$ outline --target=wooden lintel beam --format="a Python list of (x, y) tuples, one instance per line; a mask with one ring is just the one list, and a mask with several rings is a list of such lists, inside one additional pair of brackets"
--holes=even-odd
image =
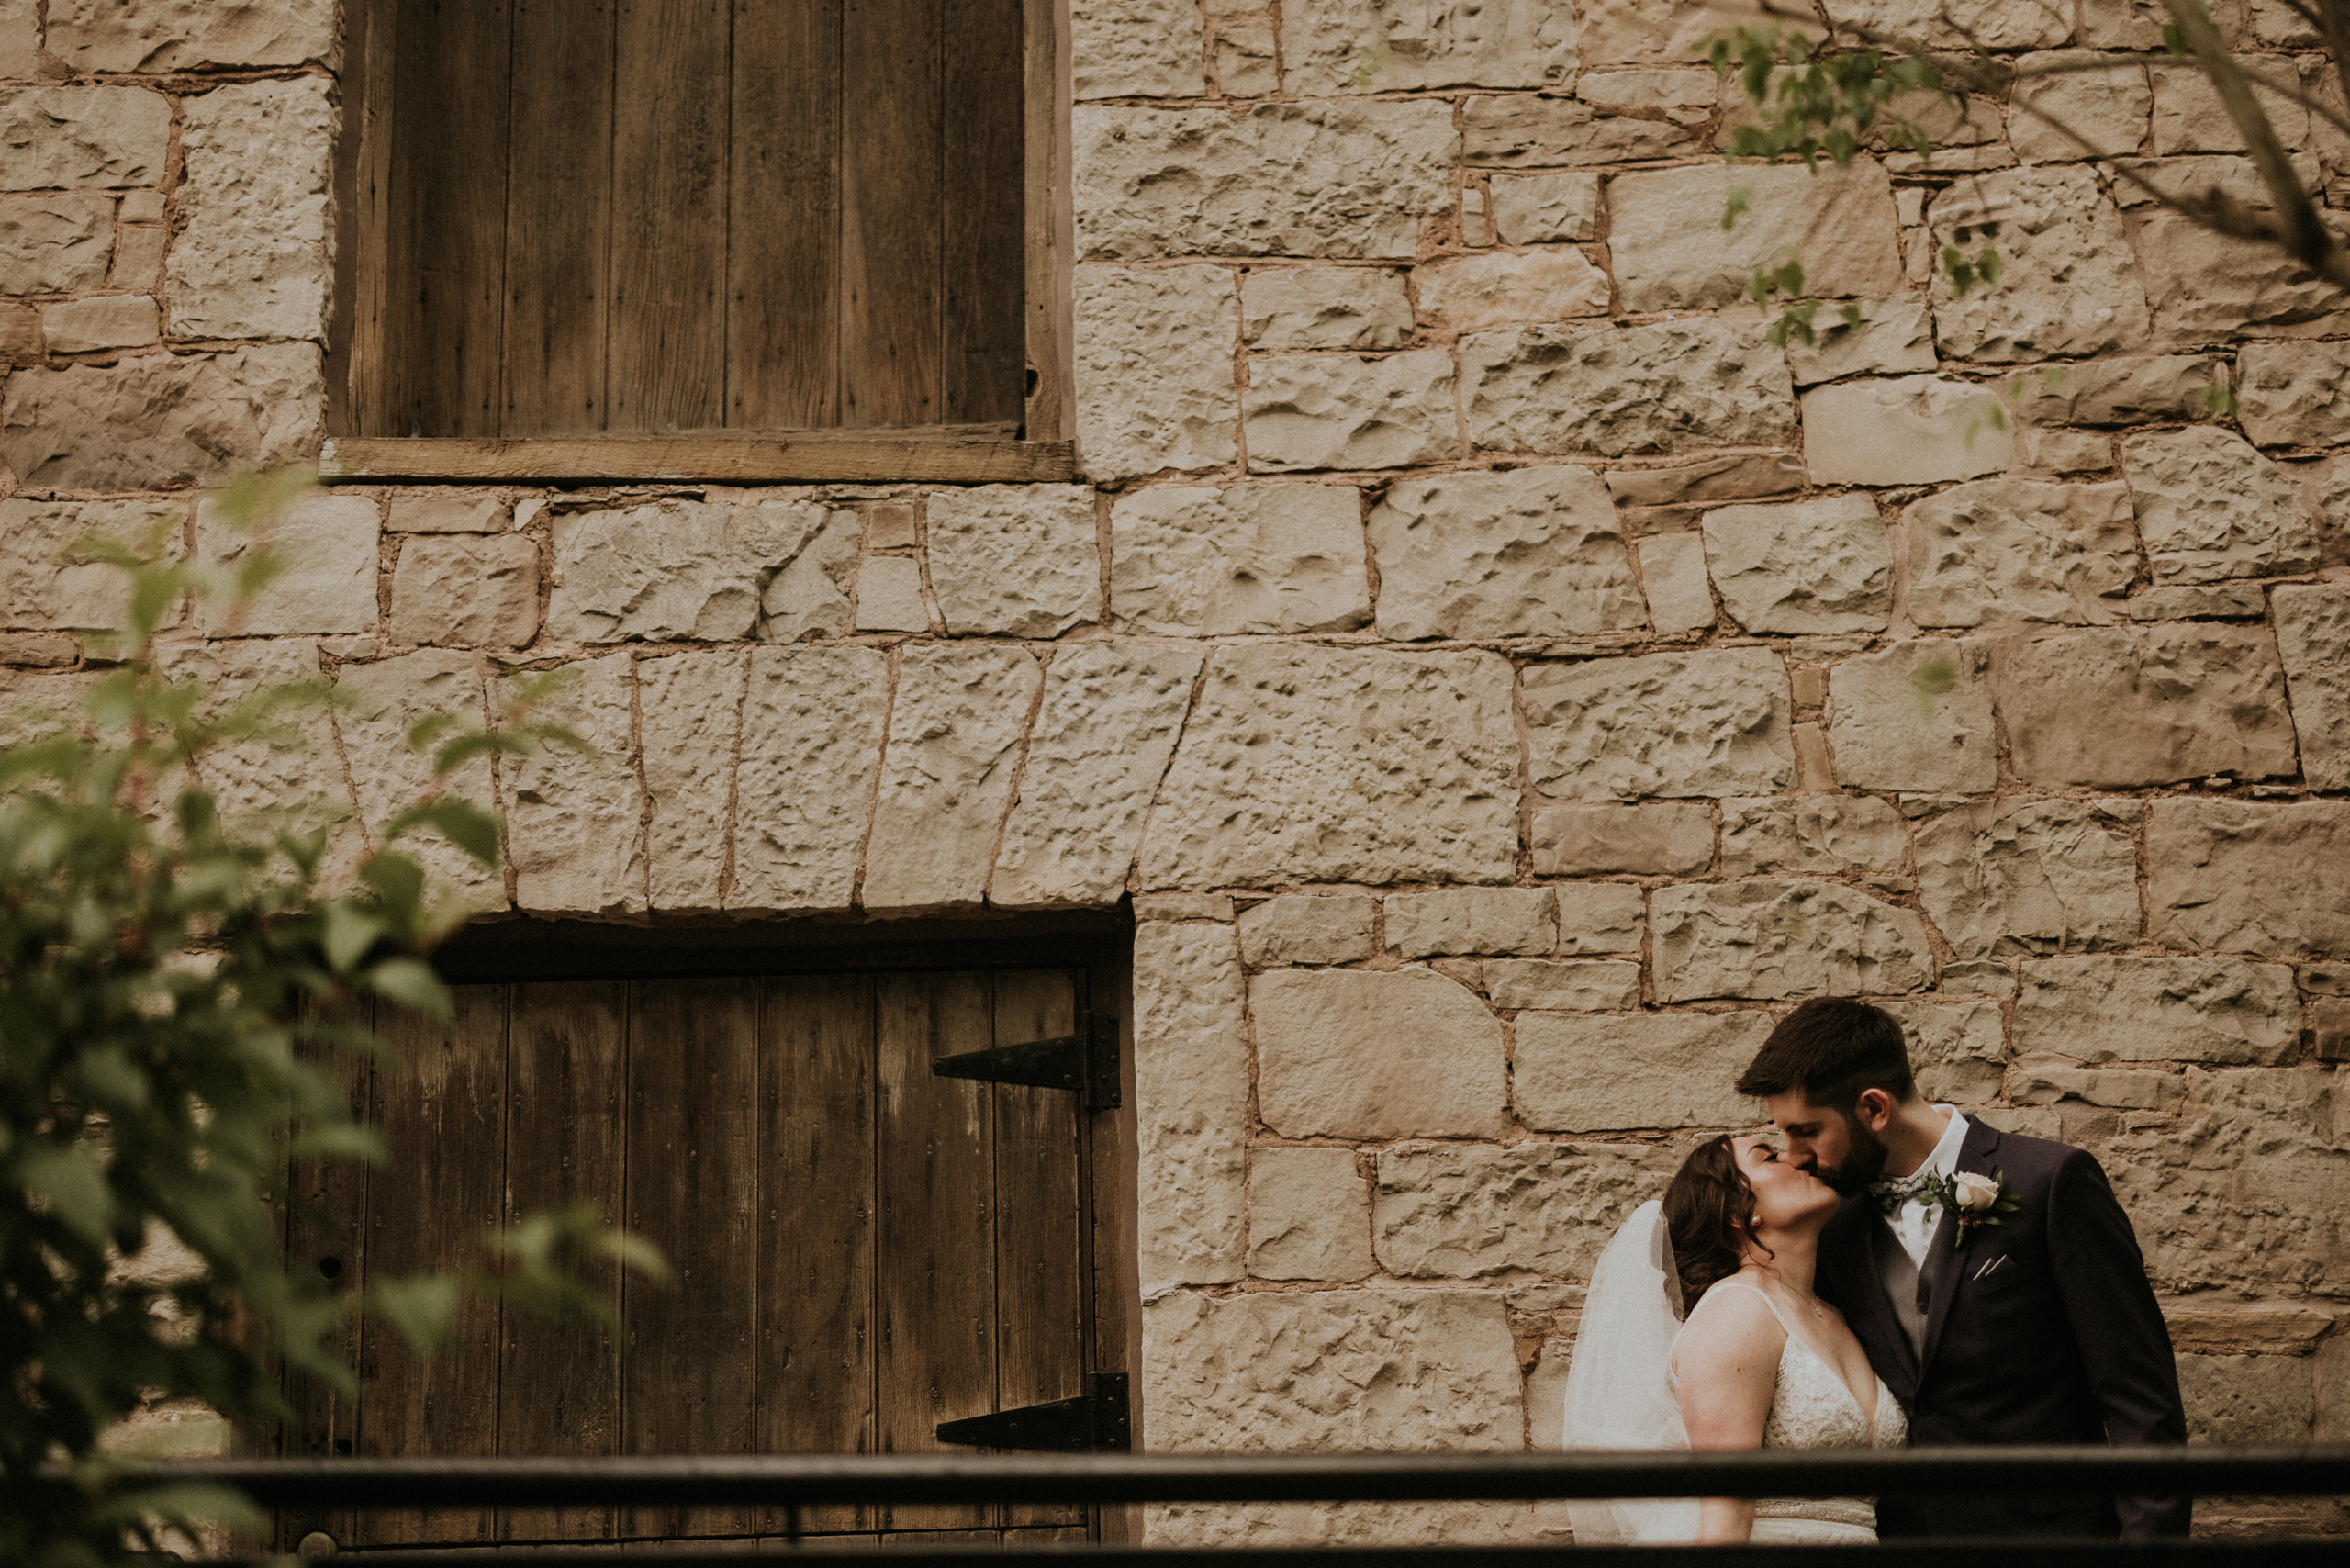
[(542, 438), (330, 438), (320, 452), (318, 473), (325, 480), (431, 479), (499, 483), (655, 480), (744, 484), (933, 482), (956, 484), (1068, 482), (1077, 477), (1073, 442), (826, 432), (768, 438), (719, 436)]

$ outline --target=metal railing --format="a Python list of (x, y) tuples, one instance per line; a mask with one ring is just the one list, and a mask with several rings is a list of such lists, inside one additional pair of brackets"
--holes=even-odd
[[(787, 1513), (828, 1505), (1387, 1502), (1726, 1495), (1791, 1497), (1991, 1494), (2350, 1497), (2350, 1445), (2287, 1447), (2019, 1447), (1696, 1453), (913, 1455), (191, 1461), (152, 1466), (140, 1476), (235, 1486), (264, 1508), (312, 1513), (452, 1508), (764, 1506)], [(2240, 1561), (2267, 1568), (2350, 1564), (2350, 1540), (2271, 1540), (2134, 1542), (1901, 1542), (1868, 1549), (1914, 1568), (1982, 1568), (1987, 1552), (2000, 1568), (2068, 1567), (2121, 1560), (2148, 1568), (2210, 1568)], [(1713, 1548), (1546, 1547), (1172, 1550), (1094, 1544), (891, 1551), (893, 1564), (1029, 1556), (1135, 1555), (1162, 1568), (1270, 1556), (1360, 1560), (1391, 1568), (1433, 1568), (1571, 1553), (1586, 1568), (1627, 1561), (1654, 1566)], [(792, 1544), (724, 1547), (632, 1542), (630, 1555), (655, 1555), (665, 1565), (776, 1562), (823, 1550), (822, 1537)], [(1739, 1548), (1741, 1564), (1790, 1568), (1829, 1548)], [(378, 1568), (453, 1561), (451, 1552), (389, 1550), (351, 1554)], [(532, 1550), (533, 1563), (611, 1563), (610, 1547)]]

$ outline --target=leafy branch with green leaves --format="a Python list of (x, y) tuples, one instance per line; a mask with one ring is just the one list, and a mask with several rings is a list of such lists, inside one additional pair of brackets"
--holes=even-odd
[[(447, 787), (467, 762), (585, 744), (535, 714), (554, 678), (520, 680), (500, 723), (434, 714), (407, 732), (430, 780), (347, 873), (329, 867), (333, 810), (288, 802), (252, 822), (224, 812), (206, 770), (227, 749), (300, 745), (299, 716), (334, 710), (337, 692), (316, 680), (227, 692), (171, 675), (165, 638), (191, 605), (245, 605), (284, 568), (265, 535), (301, 481), (285, 474), (247, 476), (216, 498), (219, 511), (262, 538), (229, 565), (175, 556), (169, 524), (133, 543), (84, 539), (73, 556), (118, 567), (127, 577), (123, 624), (84, 641), (90, 673), (48, 678), (77, 688), (75, 702), (12, 714), (0, 760), (0, 1561), (39, 1568), (95, 1568), (208, 1525), (252, 1529), (261, 1522), (240, 1496), (138, 1479), (107, 1435), (156, 1401), (193, 1400), (252, 1430), (291, 1415), (280, 1377), (300, 1375), (353, 1393), (357, 1380), (335, 1347), (340, 1325), (364, 1311), (427, 1352), (447, 1349), (453, 1315), (469, 1292), (610, 1323), (610, 1297), (588, 1278), (612, 1265), (660, 1277), (660, 1258), (588, 1207), (544, 1215), (486, 1237), (483, 1265), (464, 1274), (369, 1281), (364, 1292), (337, 1291), (310, 1269), (288, 1268), (280, 1228), (294, 1159), (382, 1164), (397, 1154), (356, 1117), (330, 1065), (342, 1056), (396, 1070), (397, 1059), (372, 1031), (338, 1019), (364, 998), (447, 1019), (452, 1001), (427, 957), (464, 918), (436, 902), (411, 844), (431, 834), (493, 868), (500, 859), (499, 820)], [(189, 1266), (163, 1271), (126, 1263), (174, 1249)]]

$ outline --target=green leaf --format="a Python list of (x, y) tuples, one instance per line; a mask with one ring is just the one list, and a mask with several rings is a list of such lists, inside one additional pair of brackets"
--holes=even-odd
[(466, 801), (445, 797), (400, 812), (386, 829), (386, 840), (399, 837), (414, 826), (430, 826), (487, 868), (499, 865), (500, 829), (497, 817)]
[(1724, 210), (1720, 221), (1720, 228), (1725, 233), (1732, 231), (1737, 221), (1750, 207), (1752, 196), (1751, 186), (1733, 186), (1727, 195)]
[(348, 974), (386, 932), (386, 923), (375, 913), (362, 910), (347, 900), (335, 900), (323, 908), (321, 942), (328, 962), (337, 974)]
[(454, 1016), (449, 991), (427, 962), (412, 958), (396, 958), (376, 965), (364, 976), (365, 987), (387, 1000), (445, 1022)]
[(426, 1275), (376, 1282), (366, 1292), (365, 1311), (382, 1319), (420, 1353), (431, 1353), (448, 1348), (451, 1338), (451, 1327), (464, 1293), (462, 1282), (448, 1275)]
[(27, 1192), (41, 1199), (53, 1217), (95, 1248), (108, 1245), (116, 1215), (115, 1201), (105, 1174), (89, 1146), (40, 1139), (27, 1144), (18, 1152), (16, 1163), (17, 1178)]

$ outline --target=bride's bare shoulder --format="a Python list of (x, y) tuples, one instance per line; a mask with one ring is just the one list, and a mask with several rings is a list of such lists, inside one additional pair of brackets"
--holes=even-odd
[(1725, 1280), (1708, 1289), (1689, 1312), (1675, 1344), (1675, 1361), (1764, 1351), (1775, 1356), (1787, 1336), (1769, 1301), (1759, 1291)]

